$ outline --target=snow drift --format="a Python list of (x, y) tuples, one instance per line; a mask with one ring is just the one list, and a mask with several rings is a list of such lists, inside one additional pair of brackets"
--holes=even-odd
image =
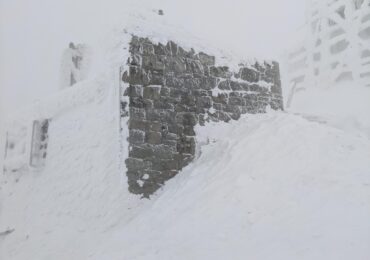
[(272, 113), (261, 116), (247, 116), (242, 121), (227, 125), (199, 129), (207, 145), (203, 146), (200, 158), (177, 178), (170, 182), (158, 196), (155, 202), (129, 224), (117, 229), (103, 247), (104, 249), (94, 259), (312, 259), (367, 259), (370, 252), (368, 247), (370, 226), (368, 220), (370, 209), (369, 197), (370, 165), (370, 142), (366, 137), (349, 135), (342, 131), (317, 122), (310, 122), (301, 117), (282, 113)]
[[(39, 105), (36, 114), (54, 118), (49, 130), (52, 137), (49, 141), (48, 162), (42, 171), (29, 171), (1, 176), (0, 251), (0, 259), (197, 259), (362, 259), (369, 259), (370, 227), (370, 141), (363, 128), (352, 125), (356, 131), (350, 131), (342, 124), (334, 124), (327, 120), (322, 120), (322, 110), (304, 116), (272, 111), (264, 115), (245, 116), (241, 121), (198, 128), (197, 135), (201, 150), (197, 151), (198, 159), (171, 181), (150, 200), (143, 200), (128, 193), (125, 176), (121, 163), (126, 154), (120, 155), (119, 140), (124, 140), (119, 135), (118, 104), (117, 100), (118, 69), (126, 59), (121, 48), (126, 39), (124, 31), (119, 30), (111, 38), (107, 36), (104, 46), (94, 45), (90, 78), (76, 84), (61, 95)], [(188, 35), (160, 22), (160, 16), (151, 12), (144, 18), (138, 15), (141, 27), (135, 21), (127, 24), (140, 36), (149, 36), (158, 41), (177, 39), (184, 46), (191, 46), (195, 44)], [(235, 61), (234, 56), (214, 51), (227, 62)], [(197, 45), (199, 50), (208, 49), (208, 45)], [(361, 100), (360, 94), (354, 94), (353, 100)], [(307, 106), (293, 112), (307, 112)], [(351, 117), (362, 122), (354, 111)], [(336, 120), (338, 114), (334, 111), (330, 117)], [(28, 118), (26, 113), (20, 118)]]
[[(100, 117), (87, 106), (57, 120), (56, 124), (64, 126), (57, 131), (64, 131), (57, 143), (51, 143), (51, 153), (55, 155), (63, 150), (71, 151), (61, 160), (54, 160), (43, 173), (25, 175), (17, 181), (9, 179), (3, 185), (2, 228), (7, 227), (16, 229), (13, 233), (3, 238), (1, 252), (3, 259), (209, 259), (353, 259), (367, 259), (369, 254), (370, 228), (368, 220), (370, 212), (369, 198), (370, 194), (370, 140), (364, 135), (355, 135), (316, 121), (310, 121), (300, 116), (271, 112), (265, 115), (246, 116), (239, 122), (198, 128), (198, 141), (202, 146), (202, 151), (197, 161), (172, 180), (150, 201), (140, 201), (128, 194), (114, 163), (116, 145), (113, 132), (95, 125), (116, 124), (111, 118)], [(82, 135), (72, 136), (67, 133), (74, 127), (78, 127)], [(81, 123), (88, 113), (94, 113), (87, 122)]]

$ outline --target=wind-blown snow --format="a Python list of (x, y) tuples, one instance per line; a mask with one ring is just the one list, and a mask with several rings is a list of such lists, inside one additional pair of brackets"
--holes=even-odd
[(32, 171), (0, 176), (0, 259), (109, 259), (138, 260), (207, 259), (264, 260), (268, 259), (367, 260), (370, 255), (370, 146), (368, 116), (369, 112), (367, 92), (340, 90), (316, 93), (306, 92), (296, 98), (290, 113), (273, 112), (263, 115), (249, 115), (229, 124), (212, 124), (197, 128), (198, 159), (167, 184), (150, 201), (128, 194), (123, 162), (128, 150), (120, 150), (120, 144), (126, 148), (127, 132), (119, 133), (118, 100), (119, 68), (127, 59), (127, 52), (121, 46), (127, 46), (129, 33), (153, 37), (153, 41), (175, 40), (187, 48), (193, 47), (218, 56), (225, 63), (237, 64), (236, 56), (223, 53), (171, 25), (150, 9), (145, 15), (131, 14), (131, 10), (122, 10), (127, 19), (126, 32), (121, 27), (101, 41), (91, 43), (92, 48), (91, 67), (89, 78), (62, 92), (18, 114), (21, 121), (35, 117), (52, 117), (47, 164), (43, 171)]
[(267, 115), (257, 116), (249, 116), (238, 122), (199, 129), (204, 140), (208, 139), (210, 143), (202, 148), (202, 154), (196, 162), (182, 172), (179, 177), (170, 182), (158, 196), (157, 200), (128, 225), (114, 231), (114, 235), (102, 246), (104, 250), (92, 259), (364, 259), (368, 259), (369, 254), (370, 228), (369, 218), (370, 214), (370, 142), (365, 136), (353, 136), (342, 131), (317, 122), (310, 122), (301, 117), (282, 113), (272, 113)]
[(292, 106), (289, 109), (290, 112), (297, 113), (304, 115), (307, 117), (314, 117), (328, 124), (351, 132), (355, 134), (357, 133), (366, 134), (370, 139), (370, 88), (361, 86), (361, 84), (355, 82), (351, 84), (337, 84), (323, 89), (321, 88), (314, 88), (306, 89), (296, 93), (293, 98)]
[[(127, 223), (135, 214), (136, 208), (148, 202), (140, 199), (128, 193), (124, 172), (119, 169), (119, 128), (116, 95), (110, 81), (98, 82), (86, 88), (83, 84), (76, 84), (76, 89), (69, 89), (59, 98), (60, 104), (48, 103), (49, 111), (43, 110), (43, 115), (53, 115), (49, 130), (50, 135), (46, 167), (41, 171), (31, 171), (15, 173), (8, 173), (1, 176), (1, 199), (0, 232), (14, 229), (13, 233), (5, 237), (0, 235), (0, 259), (86, 259), (91, 248), (95, 247), (100, 240), (103, 233), (113, 229), (117, 225), (122, 222)], [(76, 95), (68, 95), (69, 91)]]
[[(239, 122), (197, 128), (198, 141), (202, 146), (202, 151), (198, 159), (164, 187), (151, 201), (138, 201), (124, 190), (125, 185), (115, 167), (114, 159), (117, 149), (112, 128), (101, 127), (105, 124), (116, 124), (114, 118), (104, 118), (103, 113), (91, 108), (96, 105), (89, 105), (56, 119), (50, 132), (60, 137), (50, 143), (51, 163), (43, 173), (31, 173), (16, 180), (12, 178), (3, 185), (4, 204), (1, 223), (16, 230), (3, 239), (1, 251), (3, 259), (221, 259), (365, 259), (369, 257), (370, 226), (370, 159), (370, 141), (365, 135), (355, 135), (319, 122), (308, 120), (300, 116), (271, 112), (265, 115), (246, 116)], [(96, 107), (102, 110), (109, 102), (104, 102)]]

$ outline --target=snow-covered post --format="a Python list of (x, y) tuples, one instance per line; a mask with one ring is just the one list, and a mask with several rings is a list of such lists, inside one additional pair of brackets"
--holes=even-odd
[(72, 86), (78, 82), (85, 79), (87, 75), (90, 65), (90, 50), (86, 45), (82, 44), (75, 45), (74, 43), (70, 43), (68, 48), (64, 51), (62, 58), (61, 69), (60, 89), (63, 89)]

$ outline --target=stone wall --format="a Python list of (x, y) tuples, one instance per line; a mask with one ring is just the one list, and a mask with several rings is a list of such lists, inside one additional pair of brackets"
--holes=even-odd
[(233, 72), (226, 66), (220, 67), (215, 65), (215, 57), (201, 52), (197, 54), (192, 48), (189, 52), (171, 41), (166, 45), (153, 43), (148, 39), (134, 36), (130, 44), (130, 59), (128, 60), (129, 70), (123, 73), (122, 80), (130, 85), (124, 94), (129, 97), (129, 104), (121, 103), (122, 115), (129, 114), (129, 157), (126, 161), (128, 182), (130, 192), (148, 197), (194, 159), (196, 144), (194, 126), (198, 124), (203, 125), (211, 121), (223, 121), (238, 120), (243, 113), (265, 113), (267, 105), (276, 110), (283, 108), (280, 78), (279, 73), (279, 66), (276, 62), (251, 65), (247, 66), (241, 65), (239, 71)]

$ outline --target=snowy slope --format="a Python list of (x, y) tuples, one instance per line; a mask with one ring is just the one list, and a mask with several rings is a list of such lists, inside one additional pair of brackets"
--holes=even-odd
[(199, 159), (165, 187), (155, 202), (129, 224), (117, 229), (102, 247), (100, 254), (94, 255), (93, 259), (310, 259), (369, 259), (370, 225), (370, 141), (364, 136), (351, 135), (339, 130), (317, 122), (311, 122), (301, 117), (282, 113), (273, 113), (265, 115), (245, 117), (242, 121), (198, 130), (209, 138), (210, 144), (202, 147), (202, 154)]
[[(105, 82), (101, 86), (98, 81), (95, 85), (90, 83), (87, 88), (82, 84), (76, 86), (72, 100), (67, 99), (70, 95), (61, 96), (61, 104), (54, 106), (65, 109), (53, 114), (49, 130), (50, 137), (46, 167), (41, 171), (31, 171), (5, 174), (1, 176), (1, 198), (0, 231), (15, 229), (14, 232), (6, 236), (0, 236), (0, 259), (84, 259), (92, 246), (96, 246), (96, 242), (100, 240), (101, 234), (109, 230), (122, 221), (127, 222), (134, 215), (133, 211), (147, 201), (141, 201), (128, 193), (124, 172), (119, 170), (119, 145), (117, 113), (113, 113), (118, 103), (114, 99), (114, 88)], [(48, 109), (48, 114), (52, 113), (53, 109)], [(48, 104), (48, 108), (54, 107)]]
[(297, 113), (310, 117), (315, 117), (324, 122), (335, 127), (337, 127), (353, 133), (362, 133), (366, 135), (370, 138), (370, 88), (361, 86), (361, 84), (355, 82), (353, 83), (339, 84), (331, 86), (314, 87), (298, 92), (294, 95), (292, 105), (289, 109), (290, 112)]
[[(185, 259), (323, 259), (369, 259), (370, 251), (370, 142), (366, 127), (344, 124), (339, 110), (334, 109), (326, 114), (323, 109), (311, 110), (316, 103), (298, 102), (292, 112), (304, 115), (271, 112), (265, 115), (246, 116), (240, 121), (229, 124), (210, 125), (197, 129), (198, 142), (201, 146), (198, 159), (172, 180), (150, 200), (143, 200), (128, 193), (125, 174), (121, 165), (125, 155), (119, 156), (119, 143), (117, 101), (118, 68), (128, 58), (122, 48), (127, 42), (129, 34), (121, 29), (103, 39), (103, 46), (98, 42), (93, 43), (92, 68), (89, 79), (39, 105), (31, 114), (51, 118), (48, 164), (42, 172), (27, 172), (15, 175), (1, 175), (0, 220), (0, 232), (15, 229), (12, 233), (0, 236), (0, 259), (121, 259), (125, 260), (140, 259), (160, 260)], [(224, 58), (220, 62), (236, 64), (235, 55), (222, 53), (164, 22), (162, 17), (150, 10), (144, 15), (127, 15), (126, 29), (140, 36), (150, 36), (155, 41), (175, 40), (188, 48), (193, 47)], [(364, 115), (369, 113), (360, 93), (354, 93), (351, 103), (358, 99)], [(353, 120), (364, 123), (364, 116), (358, 117), (358, 110), (346, 109)]]
[[(99, 127), (86, 136), (92, 125), (107, 123), (115, 124), (114, 120), (97, 115), (85, 121), (81, 118), (89, 114), (93, 105), (88, 105), (65, 117), (56, 118), (55, 125), (63, 125), (64, 137), (50, 145), (52, 156), (76, 146), (82, 147), (51, 163), (43, 174), (35, 173), (7, 183), (2, 193), (6, 195), (2, 221), (17, 230), (2, 240), (1, 255), (3, 259), (221, 259), (368, 259), (370, 235), (370, 140), (364, 135), (354, 135), (327, 125), (289, 114), (272, 112), (265, 115), (248, 116), (237, 122), (198, 128), (199, 141), (202, 145), (202, 152), (197, 161), (188, 167), (176, 178), (171, 181), (150, 201), (140, 201), (126, 192), (125, 185), (114, 166), (116, 145), (113, 141), (114, 132)], [(83, 134), (73, 137), (68, 133), (77, 126)], [(102, 108), (108, 104), (103, 102), (98, 107)], [(76, 120), (84, 123), (75, 125)]]

